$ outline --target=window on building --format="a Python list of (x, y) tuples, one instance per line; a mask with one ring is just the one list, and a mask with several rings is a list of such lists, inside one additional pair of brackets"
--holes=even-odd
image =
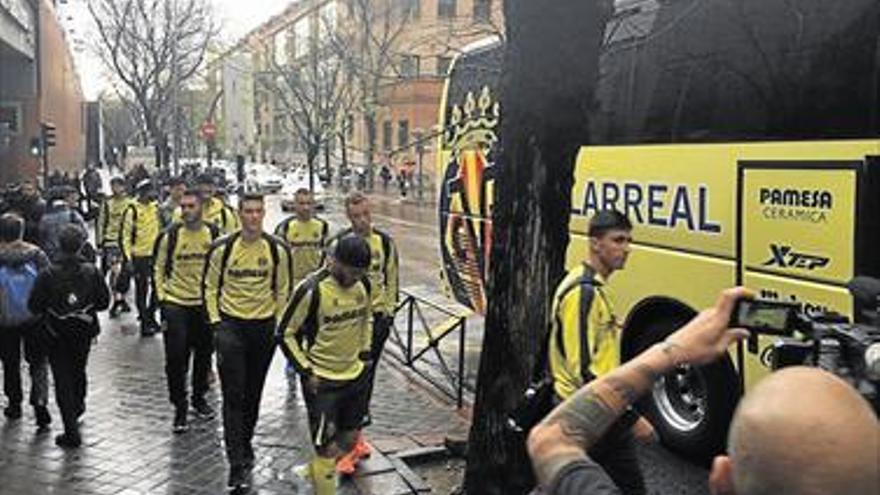
[(438, 17), (443, 18), (450, 18), (455, 17), (456, 13), (456, 0), (438, 0)]
[(490, 0), (474, 0), (473, 9), (473, 16), (474, 20), (479, 21), (489, 21), (491, 17), (492, 1)]
[(409, 120), (402, 120), (398, 122), (398, 147), (403, 148), (409, 145)]
[(394, 0), (394, 7), (396, 11), (402, 19), (417, 20), (421, 18), (421, 0)]
[(450, 67), (452, 62), (452, 58), (445, 56), (437, 56), (437, 67), (436, 72), (437, 76), (444, 77), (448, 75)]
[(383, 150), (390, 150), (392, 147), (392, 122), (389, 120), (383, 122)]
[(403, 55), (400, 62), (399, 73), (400, 77), (405, 78), (415, 78), (419, 76), (420, 70), (420, 57), (416, 55)]

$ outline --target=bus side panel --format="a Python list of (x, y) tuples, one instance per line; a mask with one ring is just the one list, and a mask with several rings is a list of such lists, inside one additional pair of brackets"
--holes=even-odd
[[(765, 273), (746, 272), (743, 281), (746, 286), (756, 291), (759, 297), (767, 299), (798, 302), (803, 304), (807, 310), (830, 310), (846, 315), (852, 315), (853, 301), (846, 288), (829, 284), (809, 282)], [(745, 384), (747, 390), (770, 372), (768, 363), (761, 363), (761, 356), (765, 349), (773, 343), (779, 337), (761, 336), (756, 347), (752, 345), (746, 345), (745, 360)]]
[[(735, 264), (733, 260), (641, 245), (636, 240), (624, 269), (614, 273), (607, 285), (612, 292), (618, 314), (623, 321), (627, 320), (632, 309), (645, 298), (659, 296), (671, 298), (681, 302), (697, 311), (714, 304), (720, 291), (735, 284)], [(587, 259), (589, 246), (587, 236), (572, 233), (566, 259), (566, 266), (570, 267)]]

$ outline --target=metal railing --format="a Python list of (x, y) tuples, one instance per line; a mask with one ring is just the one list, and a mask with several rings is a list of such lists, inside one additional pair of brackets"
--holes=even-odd
[[(395, 309), (395, 323), (392, 327), (389, 341), (395, 346), (386, 346), (386, 352), (400, 363), (406, 366), (443, 394), (456, 401), (457, 406), (460, 410), (464, 405), (465, 375), (465, 354), (467, 323), (467, 315), (463, 315), (435, 303), (402, 290), (403, 298)], [(457, 366), (452, 368), (440, 348), (440, 344), (458, 330)], [(425, 314), (427, 309), (444, 317), (438, 324), (431, 325)], [(405, 318), (405, 328), (399, 331), (397, 323), (401, 318)], [(423, 362), (428, 369), (421, 369), (418, 365)], [(428, 361), (431, 356), (434, 360)]]

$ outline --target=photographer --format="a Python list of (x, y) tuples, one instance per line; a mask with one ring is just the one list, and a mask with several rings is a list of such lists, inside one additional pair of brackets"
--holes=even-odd
[[(749, 495), (779, 493), (802, 495), (838, 493), (855, 495), (876, 493), (878, 476), (878, 443), (877, 420), (867, 403), (851, 388), (838, 378), (817, 369), (791, 368), (771, 375), (743, 400), (732, 421), (729, 444), (730, 457), (722, 456), (715, 459), (709, 481), (712, 492), (717, 495)], [(711, 362), (724, 354), (729, 345), (749, 335), (745, 330), (728, 328), (731, 312), (738, 298), (750, 296), (746, 289), (737, 288), (724, 291), (714, 307), (706, 310), (666, 339), (610, 373), (591, 382), (555, 409), (529, 434), (528, 449), (537, 478), (548, 494), (620, 494), (619, 490), (603, 470), (585, 453), (630, 405), (649, 390), (659, 377), (681, 364), (700, 365)], [(825, 400), (810, 401), (811, 407), (805, 407), (803, 397), (820, 397)]]

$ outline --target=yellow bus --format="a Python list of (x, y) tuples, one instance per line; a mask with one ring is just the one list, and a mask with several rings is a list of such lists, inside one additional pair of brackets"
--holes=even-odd
[[(585, 142), (575, 162), (567, 266), (587, 256), (586, 225), (591, 214), (600, 208), (615, 208), (627, 214), (635, 226), (633, 250), (626, 268), (612, 277), (609, 285), (625, 323), (621, 353), (626, 359), (660, 339), (712, 302), (722, 288), (741, 284), (757, 290), (763, 297), (797, 301), (809, 309), (828, 309), (852, 316), (855, 309), (844, 285), (855, 275), (880, 276), (880, 4), (874, 0), (733, 1), (727, 0), (686, 1), (618, 0), (603, 42), (596, 102), (590, 114), (590, 142)], [(485, 307), (494, 177), (505, 172), (492, 156), (502, 113), (498, 94), (503, 46), (492, 40), (471, 47), (455, 61), (448, 79), (439, 119), (444, 132), (438, 143), (440, 240), (444, 279), (452, 297), (479, 312)], [(659, 381), (652, 394), (640, 404), (668, 447), (685, 454), (704, 459), (723, 448), (729, 420), (740, 395), (769, 370), (765, 352), (771, 340), (753, 338), (716, 364), (700, 368), (683, 367)]]

